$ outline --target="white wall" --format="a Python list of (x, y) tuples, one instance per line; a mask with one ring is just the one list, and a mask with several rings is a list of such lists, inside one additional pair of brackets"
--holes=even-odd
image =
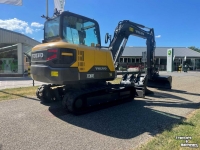
[(24, 58), (23, 55), (24, 57), (23, 51), (23, 47), (22, 43), (18, 43), (17, 49), (18, 59), (18, 74), (23, 74), (24, 70)]

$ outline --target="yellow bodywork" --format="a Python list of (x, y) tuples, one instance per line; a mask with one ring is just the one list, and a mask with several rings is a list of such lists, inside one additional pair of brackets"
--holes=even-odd
[[(101, 49), (97, 47), (91, 47), (83, 45), (79, 45), (67, 43), (67, 42), (60, 41), (58, 42), (54, 42), (41, 44), (36, 46), (31, 50), (33, 51), (42, 50), (46, 50), (54, 48), (68, 48), (76, 50), (76, 62), (71, 65), (71, 67), (77, 67), (79, 70), (79, 72), (87, 72), (94, 66), (107, 66), (110, 70), (111, 71), (115, 71), (112, 55), (110, 51), (108, 50)], [(74, 56), (69, 53), (64, 53), (60, 55), (69, 56)]]

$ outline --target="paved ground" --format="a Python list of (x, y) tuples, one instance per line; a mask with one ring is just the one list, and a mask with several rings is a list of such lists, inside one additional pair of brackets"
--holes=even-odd
[[(9, 88), (24, 87), (33, 86), (33, 80), (29, 77), (0, 77), (0, 90)], [(34, 85), (37, 86), (44, 84), (44, 83), (36, 81), (34, 81)]]
[(185, 76), (181, 75), (181, 76), (175, 73), (173, 77), (173, 89), (170, 91), (164, 91), (156, 89), (150, 89), (155, 92), (153, 96), (148, 96), (144, 99), (139, 99), (120, 105), (78, 116), (74, 116), (65, 112), (61, 107), (60, 103), (52, 103), (50, 106), (41, 104), (36, 98), (23, 98), (19, 100), (0, 101), (0, 144), (3, 150), (14, 150), (18, 149), (25, 150), (30, 149), (49, 150), (53, 149), (78, 150), (126, 150), (133, 149), (137, 146), (145, 142), (158, 133), (183, 119), (192, 111), (200, 107), (200, 74), (197, 75), (190, 73)]
[(194, 71), (182, 72), (184, 71), (180, 72), (172, 72), (160, 71), (159, 74), (162, 75), (162, 74), (165, 75), (178, 76), (200, 76), (200, 71)]

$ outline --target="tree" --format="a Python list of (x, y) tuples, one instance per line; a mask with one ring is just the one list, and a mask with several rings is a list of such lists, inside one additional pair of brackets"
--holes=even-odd
[(200, 48), (198, 48), (194, 46), (192, 46), (188, 47), (188, 48), (198, 52), (200, 52)]

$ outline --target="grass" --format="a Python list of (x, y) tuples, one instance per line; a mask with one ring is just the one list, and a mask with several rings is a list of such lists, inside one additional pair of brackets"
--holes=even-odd
[(36, 91), (38, 87), (39, 86), (35, 86), (33, 87), (28, 87), (16, 88), (8, 89), (0, 90), (0, 101), (5, 100), (14, 99), (18, 99), (24, 97), (31, 96), (35, 96)]
[(176, 137), (179, 136), (189, 136), (193, 138), (187, 143), (198, 144), (199, 147), (194, 149), (200, 149), (200, 109), (197, 109), (185, 120), (178, 124), (176, 124), (170, 129), (166, 130), (162, 133), (158, 135), (147, 143), (136, 149), (139, 150), (179, 150), (183, 150), (192, 149), (189, 147), (181, 147), (180, 145), (183, 143), (185, 143), (185, 140), (177, 140)]

